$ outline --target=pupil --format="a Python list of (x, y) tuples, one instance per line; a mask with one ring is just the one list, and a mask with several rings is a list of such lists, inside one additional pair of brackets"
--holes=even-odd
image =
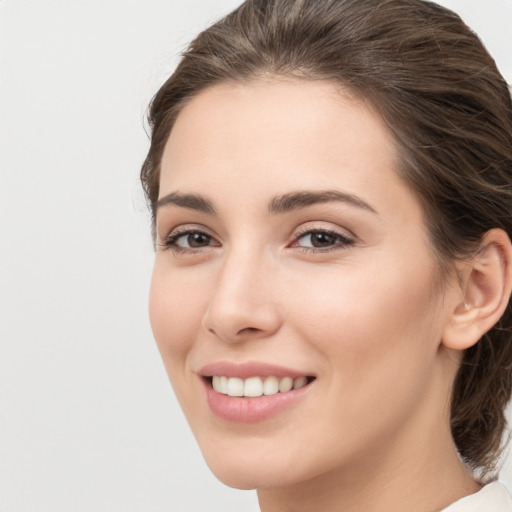
[(209, 244), (209, 236), (206, 235), (202, 233), (193, 233), (188, 236), (188, 242), (190, 247), (201, 247)]
[(335, 242), (334, 236), (330, 234), (326, 233), (318, 232), (320, 233), (314, 233), (311, 237), (311, 241), (313, 246), (316, 247), (323, 247), (331, 245), (333, 245)]

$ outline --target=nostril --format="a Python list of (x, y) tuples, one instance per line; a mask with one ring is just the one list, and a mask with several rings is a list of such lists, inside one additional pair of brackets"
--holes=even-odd
[(252, 327), (248, 327), (240, 330), (238, 334), (249, 333), (254, 332), (258, 332), (260, 329)]
[(225, 342), (235, 343), (259, 339), (271, 336), (278, 330), (281, 324), (281, 319), (272, 305), (263, 309), (251, 308), (244, 310), (238, 311), (233, 308), (231, 310), (211, 307), (206, 312), (201, 322), (201, 326), (208, 335), (216, 337)]

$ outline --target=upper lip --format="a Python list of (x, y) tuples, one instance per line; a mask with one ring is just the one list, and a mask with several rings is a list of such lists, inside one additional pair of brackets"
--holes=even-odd
[(208, 364), (201, 368), (198, 373), (204, 377), (218, 376), (235, 377), (244, 379), (257, 376), (264, 377), (270, 376), (281, 377), (289, 377), (296, 378), (306, 376), (313, 376), (313, 374), (272, 364), (268, 364), (263, 362), (253, 362), (237, 363), (226, 361), (220, 361)]

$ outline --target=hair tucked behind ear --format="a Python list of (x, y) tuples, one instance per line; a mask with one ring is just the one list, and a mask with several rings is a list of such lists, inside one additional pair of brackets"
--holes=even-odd
[[(248, 0), (232, 13), (199, 35), (184, 54), (179, 66), (153, 99), (149, 115), (152, 130), (151, 147), (142, 168), (141, 178), (153, 215), (158, 195), (161, 156), (175, 119), (187, 101), (205, 88), (224, 81), (246, 81), (262, 75), (291, 75), (307, 80), (331, 80), (349, 89), (372, 104), (380, 113), (394, 135), (402, 157), (400, 173), (422, 202), (435, 251), (442, 269), (449, 273), (455, 260), (467, 257), (475, 251), (484, 234), (492, 228), (501, 228), (512, 236), (512, 107), (509, 89), (492, 59), (474, 33), (453, 13), (433, 3), (420, 0)], [(510, 304), (499, 324), (466, 352), (454, 385), (451, 406), (452, 432), (460, 454), (469, 466), (485, 474), (493, 470), (500, 448), (505, 425), (504, 410), (511, 393), (512, 356), (512, 321)]]

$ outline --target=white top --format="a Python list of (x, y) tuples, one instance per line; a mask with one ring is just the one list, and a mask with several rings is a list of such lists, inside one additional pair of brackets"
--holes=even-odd
[(440, 512), (512, 512), (512, 496), (505, 484), (498, 482), (493, 482), (483, 487), (479, 492), (465, 497), (457, 501)]

